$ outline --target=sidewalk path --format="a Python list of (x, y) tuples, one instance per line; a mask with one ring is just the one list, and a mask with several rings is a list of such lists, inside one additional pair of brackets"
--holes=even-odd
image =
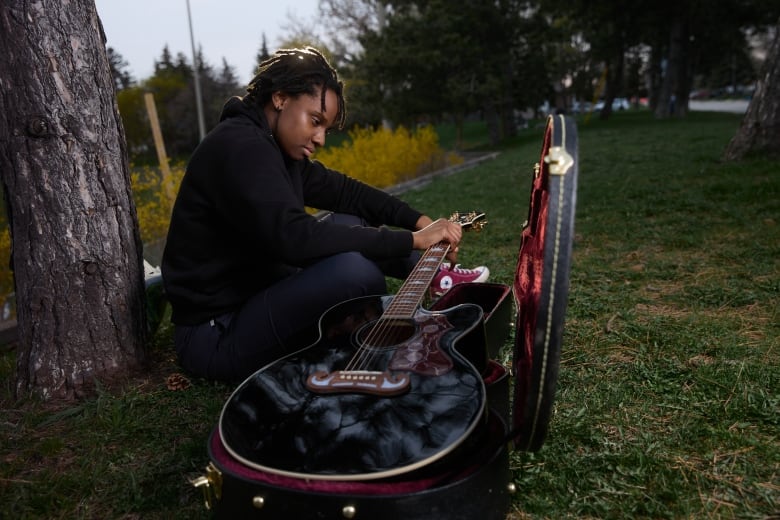
[(742, 114), (746, 113), (749, 102), (748, 100), (734, 99), (736, 100), (689, 100), (689, 111), (711, 111), (737, 113)]

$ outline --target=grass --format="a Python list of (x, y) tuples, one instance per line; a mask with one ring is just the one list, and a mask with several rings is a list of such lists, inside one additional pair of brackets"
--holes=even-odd
[[(776, 518), (780, 508), (780, 190), (780, 163), (757, 158), (737, 164), (720, 163), (718, 157), (740, 122), (734, 115), (695, 113), (685, 120), (655, 121), (646, 113), (631, 112), (579, 125), (579, 191), (570, 296), (555, 410), (544, 449), (534, 454), (512, 453), (512, 467), (517, 490), (510, 518)], [(13, 351), (0, 355), (0, 497), (2, 518), (207, 518), (200, 494), (187, 481), (201, 474), (207, 460), (206, 441), (232, 388), (194, 378), (185, 390), (168, 390), (166, 378), (178, 372), (171, 346), (171, 328), (167, 323), (154, 339), (154, 370), (117, 388), (97, 388), (95, 396), (67, 405), (12, 399)], [(405, 199), (435, 215), (476, 208), (487, 212), (489, 224), (481, 234), (466, 235), (460, 258), (462, 264), (486, 263), (495, 282), (511, 283), (533, 164), (540, 158), (541, 128), (533, 128), (506, 145), (496, 159), (404, 194)]]

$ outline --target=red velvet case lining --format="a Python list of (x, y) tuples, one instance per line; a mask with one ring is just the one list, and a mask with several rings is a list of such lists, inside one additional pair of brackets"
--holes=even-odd
[[(546, 183), (549, 178), (547, 172), (548, 164), (543, 160), (549, 149), (552, 138), (552, 126), (548, 124), (543, 140), (542, 157), (539, 163), (540, 170), (533, 180), (527, 224), (521, 235), (521, 241), (513, 289), (518, 315), (515, 342), (514, 372), (515, 376), (515, 403), (525, 403), (528, 395), (528, 384), (531, 379), (534, 339), (537, 321), (537, 312), (542, 290), (545, 247), (546, 226), (548, 211), (548, 187)], [(522, 418), (522, 414), (515, 412), (515, 427)]]

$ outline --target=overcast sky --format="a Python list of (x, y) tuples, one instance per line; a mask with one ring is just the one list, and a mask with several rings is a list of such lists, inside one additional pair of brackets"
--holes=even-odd
[[(234, 69), (240, 83), (245, 84), (251, 79), (257, 56), (265, 33), (269, 53), (277, 48), (280, 37), (287, 33), (281, 27), (289, 25), (289, 14), (296, 20), (311, 21), (317, 13), (318, 0), (189, 0), (195, 44), (201, 48), (206, 62), (219, 71), (223, 56)], [(159, 59), (166, 43), (174, 57), (181, 51), (192, 64), (192, 51), (187, 10), (187, 0), (96, 0), (97, 10), (106, 34), (107, 43), (129, 63), (128, 70), (136, 81), (148, 78), (153, 74), (155, 60)]]

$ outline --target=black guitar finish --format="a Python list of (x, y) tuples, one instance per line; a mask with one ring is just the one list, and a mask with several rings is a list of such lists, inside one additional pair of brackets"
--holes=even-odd
[[(441, 312), (417, 310), (410, 321), (391, 320), (389, 327), (400, 329), (400, 341), (387, 343), (371, 339), (378, 322), (383, 327), (388, 326), (380, 316), (392, 298), (366, 297), (341, 303), (328, 311), (320, 321), (320, 338), (316, 343), (267, 366), (254, 374), (239, 386), (225, 405), (219, 423), (220, 435), (227, 450), (244, 464), (263, 471), (302, 478), (342, 480), (364, 480), (389, 477), (418, 469), (450, 453), (469, 436), (485, 415), (485, 390), (481, 375), (471, 362), (484, 356), (483, 310), (477, 305), (463, 304)], [(306, 383), (314, 373), (328, 374), (343, 370), (355, 357), (361, 360), (361, 369), (408, 376), (408, 387), (398, 395), (355, 391), (315, 392)]]

